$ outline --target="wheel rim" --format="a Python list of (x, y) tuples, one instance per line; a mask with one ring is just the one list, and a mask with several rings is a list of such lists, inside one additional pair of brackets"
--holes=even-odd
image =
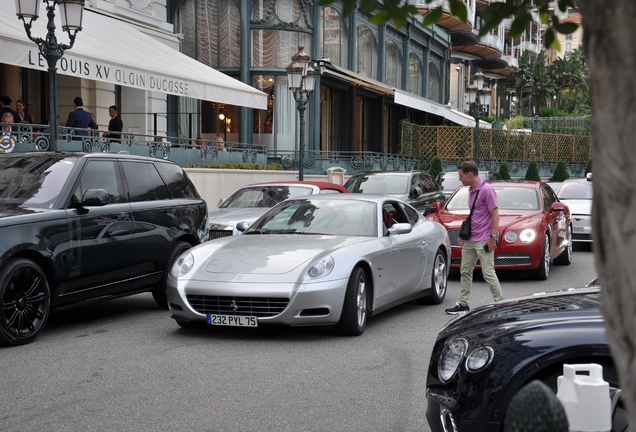
[(447, 283), (446, 264), (444, 257), (440, 254), (435, 258), (434, 273), (434, 287), (436, 294), (440, 297), (442, 296), (446, 288)]
[(365, 324), (366, 318), (366, 311), (367, 307), (366, 302), (367, 302), (366, 295), (366, 283), (365, 278), (362, 274), (358, 279), (356, 300), (357, 304), (357, 314), (358, 324), (361, 328)]
[(544, 238), (544, 262), (545, 272), (547, 276), (549, 274), (550, 266), (550, 259), (549, 240), (547, 234)]
[(20, 338), (28, 337), (37, 332), (42, 325), (47, 315), (47, 292), (44, 279), (40, 273), (31, 268), (21, 268), (12, 275), (5, 289), (2, 301), (2, 319), (5, 329), (14, 336)]

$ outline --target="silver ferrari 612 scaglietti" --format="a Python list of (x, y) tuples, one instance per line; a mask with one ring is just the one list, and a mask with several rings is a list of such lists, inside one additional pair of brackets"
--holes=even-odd
[(384, 196), (316, 195), (287, 200), (277, 205), (244, 231), (244, 235), (215, 239), (188, 250), (178, 258), (170, 273), (167, 288), (168, 303), (173, 318), (184, 328), (207, 325), (256, 327), (267, 324), (282, 324), (296, 326), (334, 325), (345, 335), (361, 335), (365, 329), (368, 317), (410, 300), (425, 303), (440, 304), (446, 293), (450, 254), (450, 242), (446, 230), (439, 224), (423, 217), (417, 210), (396, 198)]

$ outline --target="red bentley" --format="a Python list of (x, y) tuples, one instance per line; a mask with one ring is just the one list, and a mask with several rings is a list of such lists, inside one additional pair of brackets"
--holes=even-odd
[[(498, 246), (495, 251), (495, 269), (500, 270), (523, 270), (535, 279), (544, 280), (548, 278), (551, 260), (560, 265), (569, 265), (572, 260), (572, 229), (570, 211), (568, 207), (559, 201), (552, 188), (544, 182), (489, 182), (496, 190), (500, 217)], [(469, 215), (468, 198), (468, 186), (458, 188), (440, 210), (438, 205), (433, 206), (433, 212), (426, 217), (442, 224), (447, 230), (451, 241), (452, 251), (451, 268), (460, 269), (461, 261), (461, 248), (458, 242), (458, 234), (461, 223)]]

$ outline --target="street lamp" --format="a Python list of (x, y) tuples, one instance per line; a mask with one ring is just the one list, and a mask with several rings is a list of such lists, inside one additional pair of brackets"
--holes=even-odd
[(462, 111), (460, 107), (460, 103), (461, 97), (460, 99), (461, 93), (461, 72), (462, 68), (458, 63), (455, 69), (456, 70), (458, 75), (457, 94), (457, 105), (456, 109), (459, 111)]
[[(50, 150), (57, 151), (58, 128), (57, 99), (57, 72), (56, 63), (62, 58), (64, 51), (73, 47), (77, 33), (82, 29), (82, 21), (84, 6), (84, 0), (43, 0), (46, 4), (48, 21), (46, 38), (33, 37), (31, 33), (32, 24), (39, 16), (40, 0), (16, 0), (16, 14), (23, 22), (26, 33), (30, 40), (36, 43), (42, 56), (47, 60), (49, 76), (50, 128)], [(70, 40), (70, 45), (58, 44), (55, 32), (55, 5), (60, 5), (62, 30), (67, 32)]]
[(477, 72), (473, 78), (473, 84), (469, 85), (466, 91), (468, 95), (468, 101), (475, 104), (473, 115), (476, 123), (475, 128), (475, 153), (474, 158), (476, 163), (478, 164), (479, 152), (479, 122), (482, 116), (482, 105), (480, 99), (480, 95), (484, 95), (484, 105), (487, 106), (490, 104), (490, 95), (491, 91), (490, 88), (484, 88), (484, 74), (481, 72)]
[(305, 119), (304, 117), (310, 93), (314, 91), (317, 72), (310, 65), (311, 59), (303, 50), (304, 47), (299, 46), (299, 50), (296, 54), (292, 56), (292, 61), (286, 69), (288, 82), (288, 87), (293, 93), (297, 105), (297, 109), (299, 113), (300, 127), (299, 156), (299, 180), (303, 181), (304, 167), (304, 161)]

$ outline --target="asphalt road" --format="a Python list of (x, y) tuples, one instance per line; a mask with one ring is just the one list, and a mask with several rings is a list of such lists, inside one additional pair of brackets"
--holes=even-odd
[[(459, 295), (459, 274), (452, 273), (446, 300), (439, 306), (404, 305), (372, 318), (364, 334), (353, 338), (334, 335), (328, 328), (260, 327), (256, 329), (213, 327), (197, 330), (180, 329), (166, 311), (158, 310), (150, 294), (143, 294), (52, 314), (46, 329), (33, 344), (14, 348), (0, 348), (0, 431), (167, 431), (190, 430), (225, 431), (427, 431), (425, 390), (428, 361), (437, 332), (449, 318), (443, 310), (453, 305)], [(592, 251), (577, 247), (571, 267), (552, 266), (548, 282), (536, 282), (516, 273), (499, 274), (505, 298), (585, 284), (596, 275)], [(477, 272), (470, 306), (489, 303), (492, 299), (488, 288)]]

